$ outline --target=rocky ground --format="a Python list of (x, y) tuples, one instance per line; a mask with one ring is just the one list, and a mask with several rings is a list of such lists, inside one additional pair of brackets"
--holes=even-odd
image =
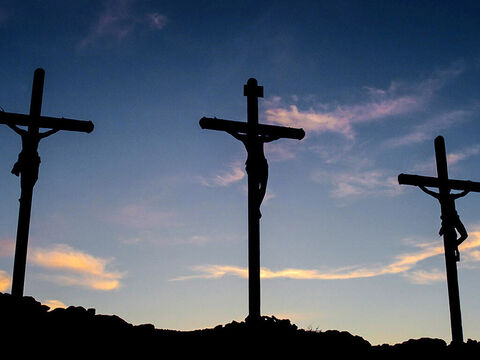
[(0, 336), (4, 348), (15, 354), (21, 355), (48, 356), (52, 358), (61, 358), (85, 356), (98, 357), (123, 355), (138, 358), (156, 357), (181, 358), (203, 357), (218, 358), (288, 358), (293, 357), (338, 358), (367, 357), (371, 359), (420, 358), (432, 359), (436, 356), (468, 356), (472, 358), (480, 358), (480, 342), (470, 339), (460, 346), (447, 345), (444, 340), (427, 338), (409, 340), (400, 344), (373, 346), (364, 339), (346, 332), (333, 330), (323, 331), (315, 331), (299, 329), (288, 320), (281, 320), (274, 317), (264, 317), (259, 321), (233, 322), (213, 328), (191, 331), (181, 331), (157, 329), (152, 324), (134, 325), (128, 323), (117, 316), (96, 314), (95, 310), (72, 306), (65, 309), (59, 308), (51, 310), (31, 297), (15, 298), (8, 294), (0, 294)]

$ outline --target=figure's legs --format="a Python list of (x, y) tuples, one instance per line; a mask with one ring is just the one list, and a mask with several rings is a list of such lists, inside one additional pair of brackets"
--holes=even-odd
[(11, 171), (11, 173), (17, 176), (19, 176), (20, 172), (20, 168), (21, 168), (19, 161), (17, 161), (14, 165)]
[(455, 223), (455, 228), (460, 236), (456, 239), (455, 249), (455, 253), (456, 261), (460, 261), (460, 254), (458, 248), (458, 247), (463, 241), (467, 239), (468, 235), (468, 234), (463, 224), (458, 217)]
[(24, 158), (23, 153), (20, 153), (17, 161), (14, 165), (11, 171), (11, 173), (17, 176), (19, 176), (23, 166), (24, 160)]
[(266, 194), (267, 183), (268, 179), (268, 165), (265, 161), (265, 163), (262, 167), (261, 171), (259, 171), (259, 182), (258, 203), (258, 207), (259, 217), (260, 219), (262, 215), (260, 211), (260, 207), (263, 201)]
[(461, 245), (460, 244), (467, 239), (468, 235), (467, 231), (466, 231), (465, 227), (459, 218), (455, 225), (455, 227), (460, 236), (457, 240), (457, 245)]

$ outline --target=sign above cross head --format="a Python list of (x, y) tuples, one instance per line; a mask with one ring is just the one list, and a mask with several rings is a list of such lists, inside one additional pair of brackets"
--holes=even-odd
[(246, 85), (244, 85), (244, 96), (250, 97), (263, 98), (264, 96), (264, 90), (263, 86), (258, 86), (258, 81), (254, 78), (249, 78)]

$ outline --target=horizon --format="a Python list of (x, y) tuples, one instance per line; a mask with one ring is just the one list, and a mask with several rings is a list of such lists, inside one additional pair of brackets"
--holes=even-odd
[[(199, 120), (203, 117), (246, 121), (246, 100), (242, 88), (251, 77), (264, 87), (264, 98), (259, 99), (259, 123), (304, 128), (306, 135), (302, 141), (280, 140), (264, 145), (270, 171), (260, 226), (261, 302), (262, 315), (289, 319), (300, 328), (345, 331), (361, 336), (373, 345), (424, 337), (451, 340), (443, 242), (439, 234), (441, 217), (438, 202), (415, 187), (398, 185), (399, 173), (436, 176), (434, 139), (441, 134), (445, 139), (450, 179), (480, 181), (479, 95), (480, 63), (478, 4), (469, 0), (448, 4), (431, 1), (394, 3), (350, 1), (332, 2), (242, 1), (225, 3), (181, 1), (174, 4), (135, 0), (68, 2), (5, 1), (0, 1), (0, 27), (4, 60), (0, 73), (0, 108), (7, 112), (28, 114), (34, 69), (45, 68), (42, 115), (92, 121), (96, 129), (90, 134), (61, 131), (40, 142), (41, 171), (34, 191), (24, 294), (48, 305), (93, 307), (101, 314), (115, 314), (132, 324), (151, 323), (158, 329), (193, 330), (243, 320), (248, 314), (246, 153), (242, 144), (225, 132), (201, 130)], [(480, 340), (479, 286), (480, 252), (480, 194), (472, 193), (456, 201), (457, 210), (470, 236), (460, 247), (461, 262), (457, 262), (464, 337)], [(1, 124), (0, 191), (0, 291), (10, 293), (20, 190), (20, 180), (10, 172), (21, 148), (19, 136)]]

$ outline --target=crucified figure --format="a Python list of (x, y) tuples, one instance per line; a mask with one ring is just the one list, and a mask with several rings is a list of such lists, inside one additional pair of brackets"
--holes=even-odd
[(226, 131), (232, 136), (243, 143), (247, 151), (246, 170), (247, 174), (256, 173), (258, 182), (258, 201), (257, 205), (259, 218), (261, 218), (260, 206), (262, 203), (265, 196), (268, 178), (268, 163), (265, 157), (263, 144), (265, 144), (279, 139), (281, 137), (265, 134), (267, 135), (257, 135), (253, 144), (250, 144), (248, 135), (239, 133), (240, 132)]
[(440, 194), (430, 190), (420, 184), (419, 186), (420, 189), (440, 201), (447, 201), (446, 207), (450, 210), (450, 214), (446, 220), (442, 215), (442, 225), (438, 235), (442, 236), (444, 234), (446, 226), (451, 226), (457, 231), (460, 236), (456, 239), (455, 250), (456, 261), (460, 261), (458, 246), (466, 240), (468, 236), (468, 234), (465, 227), (461, 221), (455, 207), (455, 200), (468, 194), (470, 190), (465, 190), (459, 193), (453, 194), (449, 194), (446, 200), (440, 198)]
[(7, 124), (11, 129), (21, 136), (22, 142), (22, 148), (17, 161), (12, 168), (11, 173), (17, 176), (26, 171), (32, 171), (33, 179), (29, 179), (35, 183), (38, 177), (38, 171), (41, 160), (38, 154), (38, 145), (41, 139), (45, 138), (59, 131), (59, 129), (54, 129), (41, 133), (33, 131), (29, 131), (22, 129), (15, 125)]

